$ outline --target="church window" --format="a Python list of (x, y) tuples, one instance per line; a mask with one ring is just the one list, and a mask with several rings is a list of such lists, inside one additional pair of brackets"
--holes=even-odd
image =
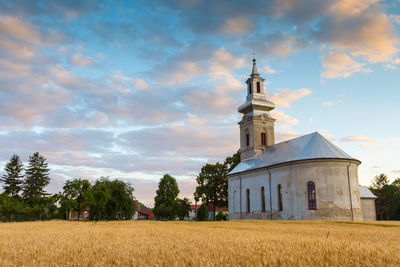
[(250, 82), (248, 85), (248, 93), (249, 95), (252, 94), (252, 85)]
[(261, 211), (265, 212), (265, 188), (263, 187), (261, 187)]
[(315, 183), (311, 181), (310, 180), (307, 184), (308, 194), (308, 209), (311, 210), (316, 210), (316, 196)]
[(260, 82), (257, 82), (257, 93), (260, 93), (261, 92), (260, 87)]
[(283, 209), (282, 194), (282, 187), (279, 183), (278, 188), (278, 211), (282, 211)]
[(261, 133), (261, 145), (264, 146), (266, 145), (266, 133)]
[(249, 134), (246, 134), (246, 145), (249, 146), (250, 144), (250, 139)]
[(248, 189), (246, 189), (246, 212), (249, 213), (250, 211), (250, 190)]
[(235, 214), (236, 210), (236, 198), (237, 192), (235, 189), (233, 196), (233, 211)]

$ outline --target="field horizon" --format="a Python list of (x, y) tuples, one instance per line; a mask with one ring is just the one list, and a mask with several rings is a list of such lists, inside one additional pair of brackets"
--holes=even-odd
[(292, 265), (354, 266), (396, 266), (400, 261), (400, 222), (357, 222), (335, 221), (243, 221), (209, 222), (110, 221), (90, 222), (62, 221), (0, 223), (0, 266), (24, 266), (28, 265), (45, 266), (76, 265), (83, 266), (93, 265), (142, 266), (286, 266)]

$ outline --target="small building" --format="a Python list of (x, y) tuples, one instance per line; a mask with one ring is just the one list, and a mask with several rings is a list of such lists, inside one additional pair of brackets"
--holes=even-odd
[(197, 211), (200, 207), (200, 204), (196, 204), (198, 205), (190, 205), (189, 219), (191, 220), (195, 220), (196, 219)]
[[(90, 219), (89, 218), (90, 209), (91, 208), (87, 207), (86, 208), (82, 210), (79, 216), (79, 220), (81, 221), (85, 221)], [(68, 220), (78, 220), (78, 212), (76, 211), (72, 211), (69, 213), (69, 217)]]
[(369, 189), (367, 186), (361, 186), (359, 188), (360, 190), (360, 194), (361, 204), (363, 219), (365, 221), (374, 221), (376, 220), (376, 216), (375, 201), (377, 198)]
[[(202, 204), (198, 204), (196, 205), (190, 205), (189, 219), (191, 219), (195, 220), (196, 218), (196, 214), (201, 205)], [(208, 208), (208, 217), (211, 221), (213, 218), (213, 212), (214, 214), (213, 204), (211, 203), (209, 203)], [(220, 210), (222, 212), (226, 215), (229, 215), (228, 208), (229, 207), (218, 207), (217, 205), (216, 210), (216, 216)]]
[(152, 210), (136, 200), (135, 201), (135, 213), (133, 217), (133, 220), (149, 220), (154, 218), (154, 216)]
[[(220, 207), (216, 206), (215, 211), (216, 212), (215, 216), (217, 216), (217, 215), (220, 211), (226, 215), (229, 216), (229, 214), (228, 207)], [(208, 208), (209, 215), (209, 219), (211, 220), (215, 217), (213, 216), (214, 214), (214, 205), (211, 203), (209, 203)]]

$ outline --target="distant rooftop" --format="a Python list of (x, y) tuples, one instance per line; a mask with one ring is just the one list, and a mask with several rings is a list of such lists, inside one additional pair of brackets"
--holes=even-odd
[(367, 186), (361, 186), (360, 184), (359, 188), (360, 192), (360, 198), (377, 198), (369, 189)]
[(238, 173), (259, 168), (271, 166), (283, 163), (303, 160), (312, 159), (346, 159), (359, 161), (346, 153), (332, 143), (317, 132), (314, 132), (303, 136), (279, 143), (266, 148), (255, 157), (243, 161), (232, 170), (230, 174)]

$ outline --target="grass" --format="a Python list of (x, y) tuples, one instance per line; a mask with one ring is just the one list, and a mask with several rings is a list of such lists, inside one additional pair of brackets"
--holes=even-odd
[(48, 222), (0, 223), (0, 266), (100, 266), (104, 265), (125, 266), (315, 266), (396, 266), (400, 263), (400, 222), (358, 222), (262, 221), (198, 222), (158, 222), (136, 221), (114, 222), (78, 222), (50, 221)]

